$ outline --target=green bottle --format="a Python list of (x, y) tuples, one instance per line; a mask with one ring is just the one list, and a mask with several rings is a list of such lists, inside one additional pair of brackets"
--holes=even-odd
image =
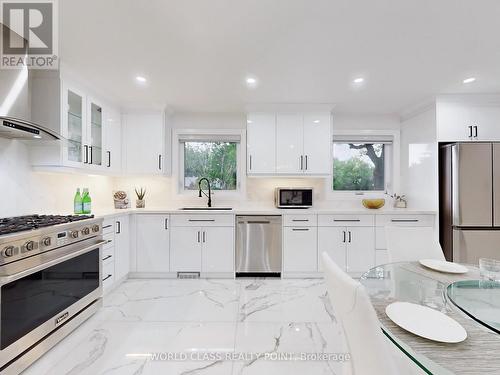
[(91, 212), (91, 198), (89, 194), (88, 188), (84, 188), (83, 191), (82, 204), (83, 208), (82, 213), (85, 214), (90, 214)]
[(80, 193), (80, 189), (78, 187), (74, 198), (74, 213), (77, 214), (82, 214), (83, 209), (82, 202), (82, 197)]

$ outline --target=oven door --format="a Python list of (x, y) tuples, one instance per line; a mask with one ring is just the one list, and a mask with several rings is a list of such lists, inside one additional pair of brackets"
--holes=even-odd
[(277, 208), (308, 208), (312, 207), (312, 189), (308, 188), (295, 188), (291, 189), (277, 189)]
[(28, 258), (2, 267), (0, 275), (0, 368), (4, 365), (27, 350), (33, 345), (69, 320), (90, 304), (102, 296), (102, 260), (102, 245), (107, 242), (99, 238), (85, 241)]

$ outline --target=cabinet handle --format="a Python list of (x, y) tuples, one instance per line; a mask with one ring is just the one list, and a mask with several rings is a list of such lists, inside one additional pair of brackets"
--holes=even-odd
[(116, 234), (120, 234), (121, 232), (121, 223), (120, 221), (116, 221)]
[(337, 222), (359, 222), (362, 220), (358, 219), (335, 219), (332, 221)]
[(88, 146), (86, 145), (84, 145), (84, 164), (88, 164)]
[(292, 231), (309, 231), (309, 228), (292, 228)]
[(161, 153), (158, 157), (158, 167), (161, 172), (162, 169), (162, 157)]
[(112, 224), (104, 226), (103, 225), (103, 229), (109, 228), (112, 227)]
[(104, 261), (112, 257), (112, 255), (110, 255), (106, 256), (106, 257), (102, 259)]
[(300, 169), (303, 170), (303, 155), (301, 155), (300, 158)]
[(310, 220), (308, 219), (292, 219), (292, 222), (307, 222)]
[(261, 221), (248, 221), (245, 223), (250, 224), (269, 224), (272, 222), (263, 220)]
[(476, 126), (472, 127), (474, 128), (474, 138), (477, 138), (478, 136), (478, 127)]
[(308, 155), (305, 155), (305, 170), (308, 170)]
[(346, 231), (343, 231), (343, 243), (347, 242), (346, 241)]
[(215, 219), (188, 219), (189, 222), (215, 222)]
[(108, 163), (107, 167), (110, 168), (111, 166), (111, 151), (107, 151), (108, 157)]
[(167, 229), (168, 231), (168, 218), (165, 218), (165, 223), (164, 221), (165, 225), (164, 227), (166, 231)]
[(252, 170), (252, 155), (249, 155), (249, 170)]
[(93, 164), (93, 147), (91, 146), (89, 146), (90, 156), (90, 164)]
[(207, 232), (203, 231), (203, 235), (202, 238), (203, 236), (202, 242), (205, 243), (206, 241), (206, 233)]
[(110, 278), (111, 277), (113, 276), (110, 274), (109, 274), (104, 278), (101, 280), (104, 281)]
[(200, 231), (198, 231), (197, 234), (197, 242), (200, 243)]
[(472, 126), (468, 126), (468, 132), (469, 130), (468, 137), (471, 138), (473, 137), (473, 128)]
[(420, 220), (416, 219), (391, 219), (391, 222), (417, 222)]
[(352, 239), (351, 235), (351, 231), (348, 231), (348, 241), (350, 244)]

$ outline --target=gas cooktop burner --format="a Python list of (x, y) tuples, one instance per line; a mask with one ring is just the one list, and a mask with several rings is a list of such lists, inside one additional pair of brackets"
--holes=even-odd
[(45, 227), (88, 219), (94, 218), (94, 215), (29, 215), (27, 216), (23, 216), (0, 219), (0, 235), (10, 234), (17, 232), (32, 230)]

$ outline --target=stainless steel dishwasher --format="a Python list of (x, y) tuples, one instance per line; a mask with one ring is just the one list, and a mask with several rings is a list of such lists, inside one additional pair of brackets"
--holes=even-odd
[(282, 264), (282, 216), (251, 216), (237, 216), (236, 251), (236, 276), (280, 276)]

